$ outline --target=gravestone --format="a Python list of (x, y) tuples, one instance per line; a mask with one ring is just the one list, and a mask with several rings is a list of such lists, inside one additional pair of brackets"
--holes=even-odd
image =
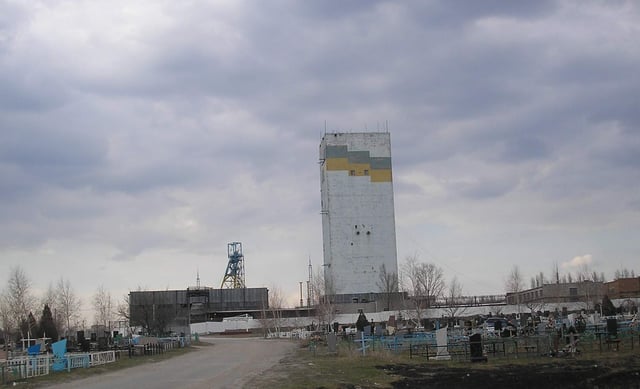
[(51, 346), (54, 357), (53, 359), (53, 363), (51, 367), (53, 371), (58, 372), (67, 369), (67, 359), (66, 361), (65, 356), (67, 345), (67, 341), (68, 340), (64, 339), (59, 341), (52, 344)]
[(337, 351), (337, 336), (335, 332), (332, 332), (327, 335), (328, 352), (331, 353), (336, 353)]
[(608, 318), (606, 322), (607, 334), (609, 338), (616, 338), (617, 336), (617, 319), (615, 318)]
[(436, 356), (436, 360), (450, 360), (451, 358), (448, 352), (447, 343), (447, 327), (446, 327), (436, 330), (437, 351)]
[(89, 340), (88, 339), (84, 339), (81, 345), (81, 350), (86, 353), (90, 352), (91, 348), (91, 344)]
[(477, 333), (469, 336), (469, 342), (471, 358), (471, 362), (486, 362), (487, 360), (486, 356), (483, 355), (482, 339), (481, 334)]

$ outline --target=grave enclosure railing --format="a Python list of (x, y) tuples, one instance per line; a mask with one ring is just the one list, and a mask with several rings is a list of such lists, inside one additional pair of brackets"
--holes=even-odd
[[(53, 364), (61, 361), (50, 353), (46, 355), (26, 356), (10, 359), (0, 363), (0, 383), (5, 384), (12, 381), (16, 381), (49, 374), (52, 370)], [(85, 368), (115, 362), (115, 351), (104, 351), (79, 354), (66, 354), (62, 360), (65, 364), (65, 370), (69, 371), (78, 368)]]
[[(597, 334), (588, 332), (581, 334), (572, 334), (552, 331), (531, 336), (497, 337), (490, 336), (483, 338), (481, 344), (483, 355), (493, 359), (500, 358), (525, 358), (575, 355), (581, 353), (601, 353), (613, 351), (634, 350), (640, 348), (640, 334), (636, 332), (623, 332), (614, 337), (603, 333)], [(396, 353), (408, 352), (410, 357), (423, 357), (431, 359), (437, 356), (439, 349), (445, 348), (452, 360), (470, 360), (470, 349), (469, 338), (465, 336), (449, 336), (447, 346), (437, 346), (434, 333), (417, 333), (419, 334), (392, 336), (366, 336), (367, 351), (384, 350)], [(349, 341), (350, 347), (358, 342), (356, 337), (344, 337)]]

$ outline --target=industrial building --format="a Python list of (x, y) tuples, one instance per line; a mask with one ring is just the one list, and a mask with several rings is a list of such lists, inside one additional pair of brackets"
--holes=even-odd
[(510, 292), (506, 294), (506, 300), (507, 304), (515, 305), (520, 304), (528, 304), (533, 306), (542, 304), (555, 303), (584, 302), (587, 306), (591, 307), (601, 302), (604, 295), (608, 293), (604, 282), (584, 281), (579, 282), (563, 283), (546, 283), (537, 287), (517, 292)]
[(321, 205), (323, 240), (325, 290), (328, 295), (334, 295), (337, 300), (359, 300), (365, 295), (368, 303), (380, 290), (380, 273), (383, 266), (387, 274), (398, 274), (392, 174), (390, 134), (386, 132), (363, 132), (359, 133), (326, 133), (321, 140), (319, 150), (321, 181)]
[(209, 321), (220, 321), (226, 317), (246, 314), (254, 316), (268, 308), (268, 288), (252, 288), (216, 289), (205, 287), (191, 287), (185, 290), (141, 291), (133, 291), (129, 293), (130, 325), (143, 328), (146, 333), (160, 334), (172, 332), (188, 332), (188, 327), (190, 323)]
[(196, 286), (181, 290), (149, 291), (134, 291), (129, 293), (129, 303), (130, 325), (140, 327), (147, 333), (158, 334), (164, 334), (172, 332), (180, 332), (189, 333), (189, 326), (193, 323), (209, 321), (220, 321), (228, 317), (243, 315), (255, 317), (261, 317), (269, 308), (268, 288), (247, 288), (245, 284), (244, 259), (241, 242), (230, 242), (228, 246), (228, 264), (221, 285), (221, 289), (217, 289), (200, 286), (200, 278), (198, 273)]
[(640, 297), (640, 277), (629, 277), (625, 278), (621, 278), (605, 283), (607, 290), (608, 296), (612, 299), (621, 299), (636, 298)]

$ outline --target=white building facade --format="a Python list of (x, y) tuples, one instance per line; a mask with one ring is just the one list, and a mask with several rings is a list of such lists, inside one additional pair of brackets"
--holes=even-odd
[(323, 234), (324, 270), (326, 294), (354, 294), (380, 292), (380, 272), (383, 264), (388, 274), (398, 274), (391, 158), (390, 133), (373, 132), (371, 133), (328, 133), (323, 136), (319, 149), (321, 173), (321, 207)]

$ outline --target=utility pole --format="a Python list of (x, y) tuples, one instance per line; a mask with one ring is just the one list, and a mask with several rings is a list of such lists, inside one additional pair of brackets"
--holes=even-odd
[(303, 295), (303, 291), (302, 286), (303, 288), (303, 282), (301, 281), (299, 282), (300, 292), (300, 307), (302, 307), (304, 306)]

